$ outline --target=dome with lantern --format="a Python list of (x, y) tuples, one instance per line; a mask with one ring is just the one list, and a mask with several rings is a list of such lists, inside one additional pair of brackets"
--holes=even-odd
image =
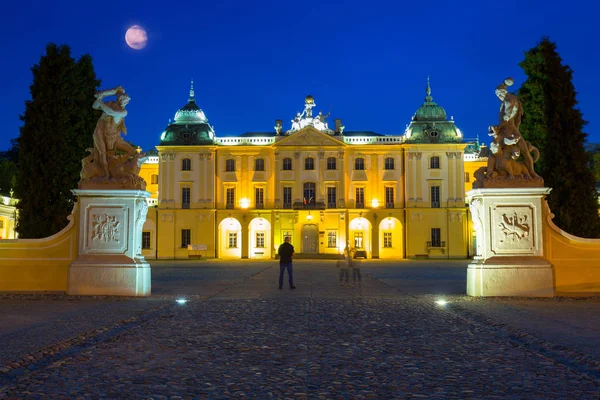
[(213, 127), (209, 123), (202, 109), (199, 108), (195, 100), (193, 82), (192, 80), (188, 103), (176, 112), (173, 122), (169, 124), (160, 137), (160, 145), (200, 145), (213, 144), (215, 135)]

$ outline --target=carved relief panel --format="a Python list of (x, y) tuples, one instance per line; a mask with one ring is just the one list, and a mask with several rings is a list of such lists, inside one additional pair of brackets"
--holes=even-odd
[(508, 205), (498, 205), (492, 209), (491, 221), (492, 239), (491, 248), (492, 252), (498, 255), (537, 255), (537, 238), (534, 224), (537, 222), (534, 219), (535, 212), (532, 206), (524, 205), (521, 206), (510, 204)]
[[(93, 254), (112, 253), (125, 253), (127, 250), (128, 241), (127, 241), (129, 218), (128, 210), (124, 207), (120, 206), (99, 206), (89, 205), (86, 210), (85, 217), (87, 226), (84, 246), (85, 252)], [(139, 216), (141, 220), (141, 213)]]

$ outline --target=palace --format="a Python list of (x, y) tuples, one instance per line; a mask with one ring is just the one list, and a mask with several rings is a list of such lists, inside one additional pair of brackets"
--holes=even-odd
[(433, 101), (428, 82), (424, 104), (418, 109), (402, 135), (392, 136), (366, 131), (347, 131), (338, 118), (330, 128), (326, 115), (312, 113), (317, 104), (312, 96), (306, 96), (303, 112), (296, 115), (287, 131), (281, 120), (276, 120), (273, 132), (252, 132), (233, 137), (218, 137), (203, 111), (197, 105), (192, 84), (188, 103), (176, 113), (174, 120), (162, 133), (157, 151), (142, 167), (141, 173), (151, 194), (147, 219), (143, 227), (143, 254), (148, 259), (180, 259), (192, 256), (243, 259), (269, 259), (275, 257), (277, 248), (288, 235), (299, 254), (341, 255), (347, 242), (357, 250), (357, 256), (386, 259), (401, 258), (466, 258), (472, 256), (474, 245), (465, 192), (471, 189), (474, 171), (486, 162), (471, 145), (463, 141), (462, 133), (452, 119), (448, 120), (444, 109)]

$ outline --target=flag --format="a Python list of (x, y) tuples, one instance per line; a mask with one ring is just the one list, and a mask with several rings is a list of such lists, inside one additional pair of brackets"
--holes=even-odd
[(303, 198), (303, 204), (306, 205), (307, 203), (306, 198)]

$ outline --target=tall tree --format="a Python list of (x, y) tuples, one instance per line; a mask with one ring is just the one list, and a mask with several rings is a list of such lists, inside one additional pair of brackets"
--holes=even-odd
[(8, 150), (0, 152), (0, 195), (10, 196), (12, 190), (15, 186), (17, 181), (18, 165), (18, 139), (11, 139), (11, 148)]
[(521, 131), (524, 137), (540, 150), (541, 155), (540, 162), (536, 164), (536, 170), (544, 179), (546, 186), (553, 188), (548, 197), (550, 207), (555, 216), (554, 222), (562, 229), (577, 236), (591, 238), (600, 236), (600, 218), (598, 214), (598, 197), (595, 187), (595, 178), (590, 168), (589, 155), (584, 148), (587, 134), (582, 131), (586, 123), (580, 111), (577, 107), (576, 92), (572, 82), (573, 71), (568, 65), (564, 65), (556, 49), (556, 45), (545, 36), (537, 45), (525, 53), (525, 59), (519, 64), (525, 71), (527, 78), (518, 93), (524, 109), (524, 113)]
[(99, 114), (92, 109), (91, 105), (100, 82), (96, 77), (90, 56), (86, 54), (77, 60), (72, 57), (70, 48), (66, 45), (58, 46), (52, 43), (47, 46), (45, 55), (41, 57), (40, 62), (32, 67), (33, 82), (30, 88), (31, 100), (26, 102), (25, 111), (21, 118), (24, 123), (20, 130), (19, 145), (19, 177), (15, 190), (15, 197), (20, 200), (17, 206), (19, 213), (16, 229), (20, 238), (42, 238), (56, 233), (68, 223), (67, 217), (71, 212), (75, 199), (71, 190), (77, 187), (82, 160), (86, 155), (85, 149), (93, 146), (92, 136)]

